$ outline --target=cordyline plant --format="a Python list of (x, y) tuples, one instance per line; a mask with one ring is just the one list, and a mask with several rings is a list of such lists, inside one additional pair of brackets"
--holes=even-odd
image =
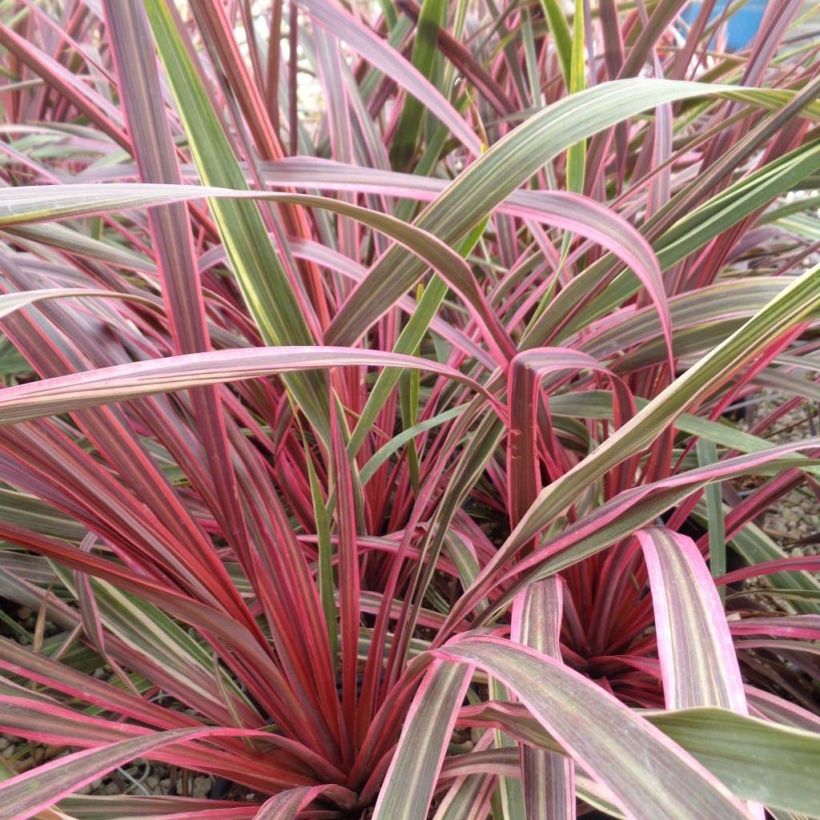
[[(441, 0), (387, 2), (203, 0), (4, 0), (2, 10), (0, 261), (0, 593), (9, 602), (0, 643), (0, 731), (31, 743), (4, 765), (0, 817), (425, 818), (562, 818), (590, 812), (650, 818), (792, 817), (820, 812), (820, 719), (813, 710), (820, 624), (820, 557), (786, 553), (754, 522), (788, 492), (817, 493), (819, 439), (772, 444), (784, 416), (818, 399), (818, 206), (817, 59), (801, 0), (769, 2), (759, 33), (744, 52), (725, 53), (715, 0), (705, 0), (690, 26), (678, 20), (685, 0), (583, 1)], [(75, 794), (137, 758), (184, 771), (171, 795), (149, 795), (138, 781), (119, 797)], [(778, 407), (743, 429), (728, 413), (769, 389), (780, 394)], [(196, 772), (213, 776), (210, 800), (185, 788)], [(37, 614), (33, 627), (12, 617), (21, 606)]]

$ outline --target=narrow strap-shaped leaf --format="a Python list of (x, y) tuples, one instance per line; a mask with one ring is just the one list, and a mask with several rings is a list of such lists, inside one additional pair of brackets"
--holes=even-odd
[[(572, 95), (586, 89), (586, 68), (587, 64), (584, 23), (584, 10), (585, 0), (575, 0), (570, 73), (569, 82), (569, 91)], [(582, 140), (567, 149), (567, 166), (566, 173), (568, 190), (576, 192), (583, 192), (584, 188), (586, 153), (586, 141)]]
[[(105, 6), (113, 53), (118, 69), (120, 89), (135, 157), (142, 182), (180, 184), (181, 176), (175, 158), (175, 149), (162, 101), (159, 76), (153, 51), (145, 48), (151, 33), (141, 5), (133, 0), (106, 1)], [(208, 343), (202, 295), (198, 286), (193, 244), (186, 207), (179, 202), (151, 209), (149, 214), (156, 252), (170, 307), (171, 327), (179, 353), (199, 352), (207, 348)]]
[[(209, 53), (215, 72), (219, 75), (225, 96), (235, 97), (236, 105), (229, 106), (236, 130), (248, 129), (261, 159), (279, 159), (285, 154), (280, 139), (270, 118), (260, 89), (251, 78), (238, 43), (228, 9), (219, 3), (199, 3), (189, 8), (199, 27), (200, 35)], [(293, 265), (285, 237), (279, 227), (278, 219), (270, 219), (268, 227), (272, 228), (278, 254), (283, 258), (283, 266), (292, 278), (298, 299), (298, 278), (302, 278), (312, 307), (316, 310), (316, 321), (324, 327), (329, 321), (329, 307), (325, 301), (319, 269), (310, 262), (297, 268)], [(277, 212), (287, 233), (303, 238), (310, 237), (311, 231), (306, 215), (300, 208), (285, 205), (278, 208)], [(295, 108), (291, 111), (291, 142), (297, 141), (297, 128), (292, 125), (296, 113)], [(249, 48), (253, 57), (254, 35), (249, 31)], [(248, 23), (249, 8), (246, 4), (243, 9), (243, 22)], [(237, 108), (241, 110), (244, 120), (241, 124), (237, 119)], [(296, 84), (295, 71), (290, 83)], [(272, 45), (276, 38), (272, 30)]]
[[(57, 705), (50, 699), (37, 700), (15, 695), (0, 694), (0, 725), (3, 731), (36, 742), (62, 747), (96, 748), (136, 737), (152, 737), (156, 732), (137, 725), (95, 717)], [(319, 763), (324, 770), (320, 776), (333, 779), (339, 777), (339, 772), (332, 767), (322, 767), (322, 758), (294, 741), (257, 730), (249, 730), (237, 738), (229, 737), (217, 739), (213, 747), (188, 742), (155, 750), (151, 756), (163, 762), (175, 761), (178, 765), (203, 771), (232, 774), (235, 766), (242, 767), (244, 783), (267, 788), (309, 782), (310, 778), (288, 765), (284, 758), (276, 762), (259, 760), (246, 746), (232, 742), (245, 738), (259, 741)], [(200, 729), (204, 727), (195, 723), (177, 728)]]
[(649, 19), (629, 51), (627, 58), (623, 65), (619, 77), (636, 77), (660, 37), (684, 5), (686, 0), (661, 0), (656, 5)]
[(283, 373), (323, 369), (339, 366), (375, 366), (419, 369), (440, 374), (464, 383), (487, 398), (491, 398), (480, 385), (452, 368), (421, 358), (377, 351), (309, 346), (299, 347), (245, 348), (169, 357), (98, 369), (39, 381), (0, 390), (0, 425), (112, 402), (181, 389)]
[(359, 472), (359, 478), (362, 485), (366, 484), (374, 475), (379, 468), (396, 452), (403, 446), (425, 431), (435, 428), (457, 417), (465, 410), (463, 405), (445, 411), (431, 418), (406, 428), (376, 451)]
[[(92, 812), (106, 803), (111, 804), (116, 803), (116, 810), (122, 816), (139, 816), (140, 812), (147, 810), (155, 812), (157, 816), (169, 816), (177, 820), (252, 820), (258, 807), (256, 804), (247, 804), (237, 801), (217, 800), (169, 795), (127, 795), (123, 794), (112, 797), (102, 797), (95, 795), (74, 795), (66, 798), (59, 803), (68, 812), (56, 820), (74, 820), (85, 812)], [(44, 814), (41, 820), (50, 820)]]
[(26, 306), (42, 300), (78, 297), (111, 298), (135, 301), (150, 307), (157, 307), (150, 299), (137, 295), (97, 289), (67, 288), (49, 288), (4, 294), (0, 295), (0, 317), (6, 316)]
[(360, 572), (357, 541), (357, 529), (353, 476), (343, 436), (344, 422), (341, 408), (335, 406), (331, 418), (332, 459), (335, 488), (339, 567), (338, 580), (340, 624), (340, 642), (342, 653), (342, 709), (348, 733), (351, 738), (355, 730), (357, 693), (358, 647), (360, 620)]
[[(427, 78), (431, 77), (437, 53), (438, 29), (445, 24), (448, 7), (447, 0), (423, 0), (417, 22), (412, 54), (412, 64)], [(401, 169), (407, 165), (416, 148), (417, 138), (424, 120), (422, 106), (419, 100), (408, 97), (405, 101), (397, 129), (395, 140), (391, 148), (391, 164)]]
[(810, 556), (796, 556), (763, 562), (731, 572), (717, 579), (716, 584), (730, 584), (751, 578), (787, 571), (804, 569), (813, 572), (820, 571), (820, 556), (816, 555)]
[[(165, 113), (155, 53), (144, 46), (150, 41), (150, 30), (142, 3), (137, 0), (107, 0), (105, 8), (113, 53), (118, 72), (121, 97), (141, 178), (144, 182), (178, 184), (181, 179), (175, 156), (175, 147)], [(199, 285), (193, 238), (186, 206), (180, 202), (150, 209), (149, 221), (171, 322), (171, 331), (177, 353), (192, 353), (210, 350), (210, 344), (203, 296)], [(202, 441), (218, 503), (213, 505), (215, 516), (237, 551), (247, 572), (249, 567), (247, 535), (244, 527), (223, 413), (217, 389), (213, 387), (190, 394), (198, 430)]]
[[(588, 369), (606, 375), (612, 380), (614, 394), (613, 403), (617, 423), (622, 424), (634, 413), (635, 405), (631, 393), (623, 381), (592, 357), (568, 348), (541, 348), (517, 354), (512, 361), (508, 373), (508, 399), (510, 406), (510, 440), (507, 452), (511, 524), (516, 526), (533, 502), (541, 488), (537, 432), (541, 429), (537, 422), (539, 403), (539, 385), (544, 378), (552, 374)], [(547, 450), (554, 449), (555, 442), (551, 437), (552, 430), (542, 430)]]
[[(731, 87), (646, 79), (605, 83), (562, 99), (527, 120), (498, 142), (464, 171), (444, 192), (419, 215), (414, 223), (452, 245), (459, 240), (500, 202), (560, 152), (581, 139), (658, 104), (705, 95), (731, 92)], [(385, 254), (372, 267), (366, 280), (357, 287), (327, 330), (326, 341), (345, 344), (351, 344), (380, 316), (411, 288), (425, 270), (394, 248)]]
[(557, 54), (560, 68), (563, 75), (565, 86), (569, 88), (572, 69), (572, 35), (560, 0), (540, 0), (541, 5), (548, 25), (549, 31), (553, 38), (555, 50)]
[(435, 86), (430, 83), (421, 72), (356, 19), (346, 12), (336, 0), (299, 0), (299, 4), (308, 10), (312, 20), (346, 42), (376, 67), (395, 80), (440, 119), (475, 157), (481, 152), (481, 141), (470, 129), (464, 120)]
[(469, 683), (470, 667), (461, 664), (455, 665), (436, 660), (429, 669), (409, 709), (399, 743), (385, 777), (374, 812), (374, 820), (425, 820), (428, 808), (459, 708)]
[(286, 790), (272, 797), (263, 804), (254, 816), (254, 820), (294, 820), (315, 800), (320, 797), (327, 797), (341, 806), (353, 809), (356, 798), (355, 794), (340, 786), (332, 784), (324, 784), (316, 786), (304, 786)]
[[(574, 819), (576, 815), (575, 786), (575, 769), (573, 761), (564, 755), (520, 744), (522, 778), (528, 818)], [(558, 576), (551, 576), (528, 586), (514, 601), (512, 616), (512, 640), (524, 644), (561, 662), (560, 635), (563, 602), (562, 582)]]
[(653, 723), (691, 753), (738, 795), (750, 801), (814, 816), (820, 801), (820, 780), (816, 776), (820, 750), (820, 734), (753, 718), (743, 717), (722, 709), (694, 709), (652, 714), (651, 719)]
[[(265, 341), (272, 345), (292, 344), (309, 345), (316, 341), (305, 319), (306, 312), (272, 245), (257, 207), (253, 203), (213, 200), (212, 207), (221, 236), (248, 307)], [(191, 147), (199, 172), (207, 184), (221, 185), (240, 190), (246, 187), (243, 175), (205, 88), (180, 35), (172, 13), (165, 0), (145, 0), (145, 8)], [(286, 381), (302, 410), (326, 441), (329, 434), (327, 392), (324, 374), (292, 374)]]
[(0, 637), (0, 668), (46, 685), (51, 688), (108, 711), (112, 711), (159, 729), (168, 729), (190, 726), (195, 723), (194, 719), (183, 713), (174, 713), (118, 687), (82, 673), (6, 638)]
[[(492, 803), (494, 807), (494, 813), (501, 820), (524, 820), (527, 814), (525, 794), (520, 777), (510, 777), (500, 771), (497, 778), (497, 786), (492, 796)], [(488, 675), (488, 695), (491, 700), (498, 701), (508, 701), (511, 696), (507, 687), (494, 678)], [(495, 749), (515, 748), (519, 747), (518, 742), (499, 729), (495, 729), (492, 733)]]
[[(447, 58), (480, 92), (491, 106), (502, 116), (512, 114), (516, 109), (513, 103), (493, 76), (461, 41), (445, 28), (439, 28), (437, 34), (437, 50)], [(397, 6), (415, 22), (419, 20), (420, 10), (415, 0), (397, 0)], [(460, 0), (462, 8), (467, 4)]]
[(670, 817), (700, 820), (706, 817), (748, 818), (741, 804), (708, 770), (639, 715), (631, 711), (593, 682), (548, 656), (498, 638), (473, 637), (451, 642), (435, 652), (439, 657), (478, 666), (510, 687), (530, 712), (595, 779), (609, 788), (629, 817)]
[(740, 714), (748, 714), (741, 676), (735, 651), (722, 605), (711, 576), (699, 551), (691, 538), (663, 528), (652, 527), (637, 532), (637, 538), (643, 550), (649, 575), (666, 705), (668, 709), (680, 709), (700, 706), (714, 706), (730, 709)]
[(148, 258), (135, 251), (96, 239), (83, 233), (76, 228), (54, 223), (47, 225), (22, 225), (6, 230), (17, 239), (26, 241), (56, 248), (130, 270), (153, 274), (155, 267)]
[[(105, 631), (97, 604), (91, 579), (83, 573), (73, 572), (78, 607), (80, 611), (82, 627), (88, 641), (103, 658), (127, 689), (138, 695), (129, 676), (106, 650)], [(83, 551), (91, 551), (97, 538), (89, 532), (81, 541), (79, 547)]]
[(336, 657), (338, 632), (337, 613), (335, 598), (336, 585), (333, 568), (332, 555), (333, 549), (330, 534), (330, 520), (326, 504), (312, 459), (306, 451), (306, 459), (318, 548), (318, 567), (317, 580), (322, 607), (327, 627), (331, 659)]
[(78, 75), (72, 72), (7, 25), (0, 24), (0, 44), (14, 54), (36, 74), (40, 76), (74, 104), (104, 133), (121, 146), (128, 150), (128, 140), (123, 129), (119, 113), (113, 103), (95, 89), (94, 84), (83, 81)]
[[(487, 815), (496, 778), (502, 774), (501, 767), (487, 767), (486, 771), (472, 773), (455, 777), (449, 790), (439, 801), (433, 820), (458, 820)], [(469, 756), (482, 753), (490, 744), (492, 733), (487, 732), (478, 740)]]
[(179, 741), (211, 736), (240, 736), (248, 733), (240, 729), (207, 728), (173, 730), (123, 741), (100, 748), (81, 751), (49, 762), (0, 783), (0, 803), (4, 817), (12, 818), (32, 817), (40, 811), (53, 805), (61, 799), (135, 758), (149, 754), (154, 750)]

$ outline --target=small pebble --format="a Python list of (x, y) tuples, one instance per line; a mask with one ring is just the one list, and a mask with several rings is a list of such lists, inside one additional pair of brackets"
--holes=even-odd
[(211, 787), (211, 778), (206, 776), (197, 776), (194, 781), (192, 791), (192, 795), (195, 797), (205, 797), (209, 794)]
[[(818, 528), (817, 502), (813, 494), (804, 485), (777, 500), (758, 523), (762, 523), (763, 527), (781, 548), (791, 555), (814, 555), (819, 551), (818, 545), (794, 546), (797, 541), (813, 534)], [(808, 415), (809, 410), (817, 420), (817, 406), (805, 405), (781, 417), (773, 426), (773, 431), (766, 431), (761, 435), (774, 443), (779, 443), (809, 438), (817, 428), (809, 424)], [(772, 392), (752, 407), (751, 415), (744, 420), (740, 427), (746, 427), (765, 417), (783, 401), (784, 397)]]

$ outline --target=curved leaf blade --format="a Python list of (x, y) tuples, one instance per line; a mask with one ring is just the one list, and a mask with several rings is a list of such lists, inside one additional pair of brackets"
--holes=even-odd
[(489, 399), (489, 394), (477, 383), (450, 367), (416, 357), (377, 351), (311, 346), (296, 347), (247, 348), (174, 356), (97, 369), (10, 387), (0, 391), (0, 426), (53, 414), (160, 393), (217, 383), (340, 366), (375, 366), (419, 369), (437, 373), (466, 384)]
[(167, 745), (197, 738), (217, 735), (228, 736), (240, 736), (249, 732), (239, 729), (207, 728), (172, 730), (122, 741), (94, 749), (80, 751), (44, 764), (23, 774), (11, 778), (0, 783), (0, 803), (5, 817), (31, 817), (100, 777), (134, 759)]
[(413, 701), (407, 716), (398, 746), (387, 773), (375, 807), (374, 820), (425, 820), (437, 778), (456, 719), (458, 709), (469, 683), (469, 667), (436, 661), (429, 670)]
[(723, 608), (709, 571), (692, 539), (659, 527), (651, 527), (638, 532), (636, 536), (643, 550), (649, 575), (666, 705), (671, 710), (702, 706), (722, 707), (744, 715), (748, 713), (740, 670)]
[[(454, 244), (504, 199), (549, 161), (571, 145), (625, 119), (662, 103), (734, 91), (733, 87), (640, 78), (605, 83), (562, 99), (533, 116), (500, 140), (456, 178), (417, 218), (415, 225), (436, 235), (448, 244)], [(374, 322), (414, 285), (425, 270), (414, 260), (408, 259), (393, 248), (381, 256), (327, 329), (326, 341), (341, 344), (351, 344)]]
[(531, 713), (596, 780), (609, 788), (629, 817), (670, 817), (700, 820), (705, 817), (738, 818), (748, 817), (739, 801), (711, 773), (657, 729), (589, 680), (548, 656), (497, 638), (471, 637), (449, 643), (436, 651), (438, 657), (479, 667), (509, 686)]

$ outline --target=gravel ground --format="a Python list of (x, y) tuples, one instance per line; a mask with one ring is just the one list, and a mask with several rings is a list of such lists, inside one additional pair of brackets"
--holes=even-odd
[[(811, 555), (820, 553), (820, 507), (817, 499), (808, 487), (803, 485), (786, 495), (768, 512), (764, 515), (761, 524), (764, 531), (783, 549), (793, 555)], [(763, 437), (775, 444), (817, 436), (820, 429), (820, 409), (807, 404), (780, 417), (773, 426), (771, 432), (766, 432)], [(743, 426), (748, 429), (779, 406), (778, 398), (772, 395), (764, 397), (760, 402), (749, 405)]]

